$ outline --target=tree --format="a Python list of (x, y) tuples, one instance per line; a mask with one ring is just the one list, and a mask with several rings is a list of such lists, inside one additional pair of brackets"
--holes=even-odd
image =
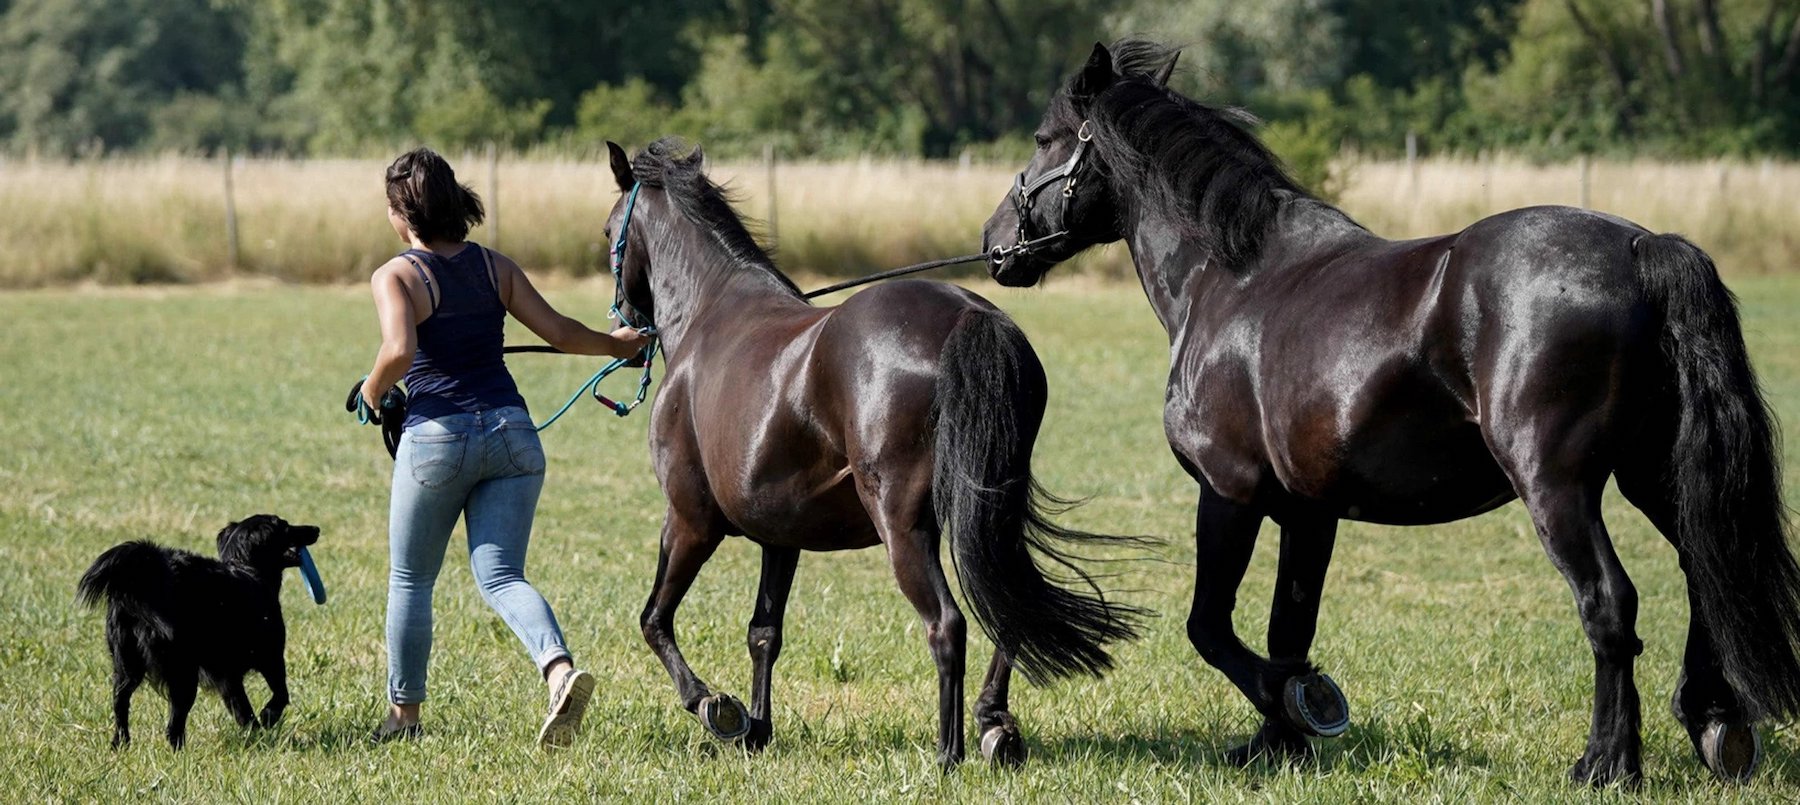
[(150, 135), (153, 111), (180, 95), (215, 93), (240, 79), (245, 35), (241, 16), (222, 12), (202, 0), (15, 0), (0, 11), (0, 131), (15, 148), (36, 148), (55, 153), (98, 147), (113, 148), (136, 145)]

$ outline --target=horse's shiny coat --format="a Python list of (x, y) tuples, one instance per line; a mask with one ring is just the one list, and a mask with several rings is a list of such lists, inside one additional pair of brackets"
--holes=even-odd
[[(1399, 242), (1378, 238), (1336, 209), (1303, 193), (1231, 113), (1196, 103), (1166, 88), (1168, 50), (1130, 41), (1115, 56), (1102, 46), (1052, 103), (1021, 181), (1069, 158), (1083, 129), (1092, 134), (1091, 171), (1071, 197), (1038, 203), (1022, 227), (1015, 203), (1004, 199), (986, 226), (984, 248), (1003, 256), (989, 267), (1003, 285), (1032, 285), (1054, 264), (1098, 242), (1125, 241), (1149, 301), (1171, 339), (1171, 362), (1164, 422), (1170, 447), (1201, 488), (1197, 525), (1198, 575), (1188, 634), (1204, 659), (1225, 673), (1265, 717), (1261, 730), (1233, 759), (1309, 752), (1305, 728), (1286, 715), (1287, 681), (1312, 672), (1307, 659), (1338, 519), (1421, 526), (1460, 519), (1523, 497), (1548, 555), (1570, 584), (1596, 659), (1596, 701), (1587, 750), (1571, 774), (1583, 781), (1636, 780), (1640, 775), (1634, 591), (1600, 519), (1600, 497), (1609, 475), (1679, 550), (1694, 614), (1674, 711), (1708, 764), (1725, 776), (1748, 776), (1755, 752), (1715, 752), (1708, 734), (1743, 749), (1756, 716), (1788, 716), (1800, 709), (1800, 665), (1795, 658), (1800, 574), (1788, 549), (1773, 429), (1747, 361), (1733, 303), (1708, 258), (1692, 245), (1608, 215), (1558, 206), (1521, 209), (1487, 218), (1456, 234)], [(1230, 622), (1236, 594), (1263, 518), (1281, 525), (1281, 551), (1266, 659), (1238, 640)], [(1060, 221), (1070, 233), (1050, 248), (1022, 254), (1009, 251), (1018, 231), (1050, 231)]]
[[(939, 758), (946, 764), (961, 760), (965, 624), (938, 559), (939, 534), (947, 535), (967, 602), (998, 647), (976, 708), (976, 722), (997, 761), (1021, 761), (1024, 747), (1006, 702), (1012, 664), (1034, 679), (1103, 670), (1111, 663), (1103, 644), (1132, 635), (1129, 609), (1047, 583), (1031, 554), (1057, 556), (1049, 540), (1095, 538), (1053, 526), (1041, 517), (1028, 462), (1047, 397), (1042, 367), (1018, 328), (993, 306), (967, 290), (939, 282), (899, 281), (864, 290), (835, 308), (815, 308), (776, 270), (702, 171), (700, 153), (682, 158), (666, 140), (653, 145), (631, 162), (611, 145), (613, 171), (622, 191), (639, 188), (619, 274), (629, 316), (653, 318), (667, 357), (667, 372), (652, 409), (651, 442), (655, 470), (668, 501), (656, 581), (641, 621), (645, 638), (670, 672), (682, 701), (718, 735), (761, 747), (772, 738), (771, 671), (780, 650), (783, 610), (801, 552), (885, 546), (900, 587), (926, 624), (925, 637), (939, 670)], [(763, 548), (763, 573), (748, 634), (755, 678), (747, 732), (683, 660), (674, 638), (674, 611), (699, 570), (726, 535), (744, 535)], [(622, 227), (623, 200), (610, 217), (609, 234)]]

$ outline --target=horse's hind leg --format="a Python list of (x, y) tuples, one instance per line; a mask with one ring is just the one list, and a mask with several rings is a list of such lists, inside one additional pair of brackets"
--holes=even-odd
[[(1682, 669), (1671, 699), (1671, 712), (1688, 734), (1697, 756), (1714, 772), (1732, 779), (1747, 778), (1758, 764), (1760, 749), (1754, 728), (1737, 693), (1726, 678), (1702, 614), (1692, 578), (1687, 586), (1690, 618)], [(1675, 547), (1685, 575), (1690, 569), (1690, 558), (1678, 538), (1676, 503), (1677, 495), (1662, 470), (1663, 461), (1652, 457), (1643, 462), (1625, 461), (1615, 473), (1621, 493), (1648, 518), (1660, 533)]]
[(1521, 496), (1527, 505), (1545, 550), (1573, 591), (1579, 614), (1595, 658), (1595, 701), (1587, 748), (1569, 774), (1574, 781), (1600, 785), (1616, 782), (1636, 783), (1641, 778), (1640, 710), (1633, 665), (1643, 646), (1635, 632), (1638, 594), (1616, 555), (1600, 514), (1601, 483), (1593, 480), (1553, 479), (1541, 475), (1520, 485)]
[(722, 535), (696, 524), (671, 507), (665, 520), (655, 583), (639, 621), (644, 638), (672, 678), (684, 708), (700, 716), (703, 723), (719, 738), (731, 740), (741, 737), (748, 729), (748, 717), (736, 701), (714, 696), (696, 675), (680, 652), (675, 638), (674, 619), (677, 608), (702, 567), (722, 540)]
[[(898, 481), (887, 481), (875, 495), (864, 491), (864, 501), (885, 544), (898, 585), (925, 625), (927, 642), (938, 671), (939, 703), (938, 760), (946, 768), (961, 762), (965, 751), (962, 719), (964, 713), (963, 694), (966, 642), (966, 622), (954, 599), (938, 555), (939, 533), (929, 518), (928, 493)], [(987, 535), (969, 535), (976, 539)]]
[(1008, 701), (1012, 671), (1011, 663), (1003, 651), (996, 649), (984, 678), (983, 686), (975, 706), (975, 725), (983, 756), (996, 765), (1015, 766), (1022, 764), (1027, 756), (1021, 732), (1010, 710)]
[(745, 744), (752, 749), (762, 749), (772, 739), (772, 711), (771, 698), (772, 670), (781, 650), (784, 613), (800, 556), (799, 549), (763, 546), (762, 569), (754, 610), (748, 629), (747, 641), (753, 667), (752, 700), (750, 710), (750, 731), (745, 737)]

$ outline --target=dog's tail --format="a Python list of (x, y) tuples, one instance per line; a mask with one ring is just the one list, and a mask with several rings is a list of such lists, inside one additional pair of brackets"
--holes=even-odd
[(165, 550), (149, 541), (131, 541), (116, 546), (101, 554), (82, 576), (77, 587), (78, 600), (84, 605), (96, 606), (104, 597), (114, 610), (123, 610), (147, 627), (166, 638), (172, 635), (172, 627), (167, 618), (173, 601), (174, 574), (169, 565)]

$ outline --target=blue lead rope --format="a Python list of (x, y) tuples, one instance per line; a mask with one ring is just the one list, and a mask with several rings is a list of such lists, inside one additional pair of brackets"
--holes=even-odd
[(607, 376), (633, 361), (626, 358), (614, 359), (589, 378), (553, 416), (535, 427), (540, 432), (551, 426), (585, 394), (591, 391), (593, 399), (612, 410), (618, 417), (625, 417), (645, 401), (651, 380), (655, 356), (659, 346), (654, 325), (650, 323), (640, 328), (628, 321), (620, 305), (623, 298), (622, 268), (627, 245), (627, 238), (641, 184), (634, 184), (627, 199), (619, 233), (612, 244), (610, 252), (610, 266), (615, 282), (615, 296), (608, 316), (626, 326), (631, 326), (652, 339), (642, 354), (643, 369), (633, 400), (628, 403), (615, 401), (600, 393), (598, 384)]
[(634, 398), (629, 404), (612, 400), (599, 392), (598, 385), (605, 377), (630, 363), (630, 359), (614, 359), (588, 379), (557, 412), (535, 428), (540, 432), (548, 428), (567, 412), (585, 394), (591, 391), (595, 400), (610, 409), (619, 417), (627, 416), (645, 400), (652, 377), (651, 373), (652, 363), (658, 344), (654, 340), (647, 348), (644, 369)]

